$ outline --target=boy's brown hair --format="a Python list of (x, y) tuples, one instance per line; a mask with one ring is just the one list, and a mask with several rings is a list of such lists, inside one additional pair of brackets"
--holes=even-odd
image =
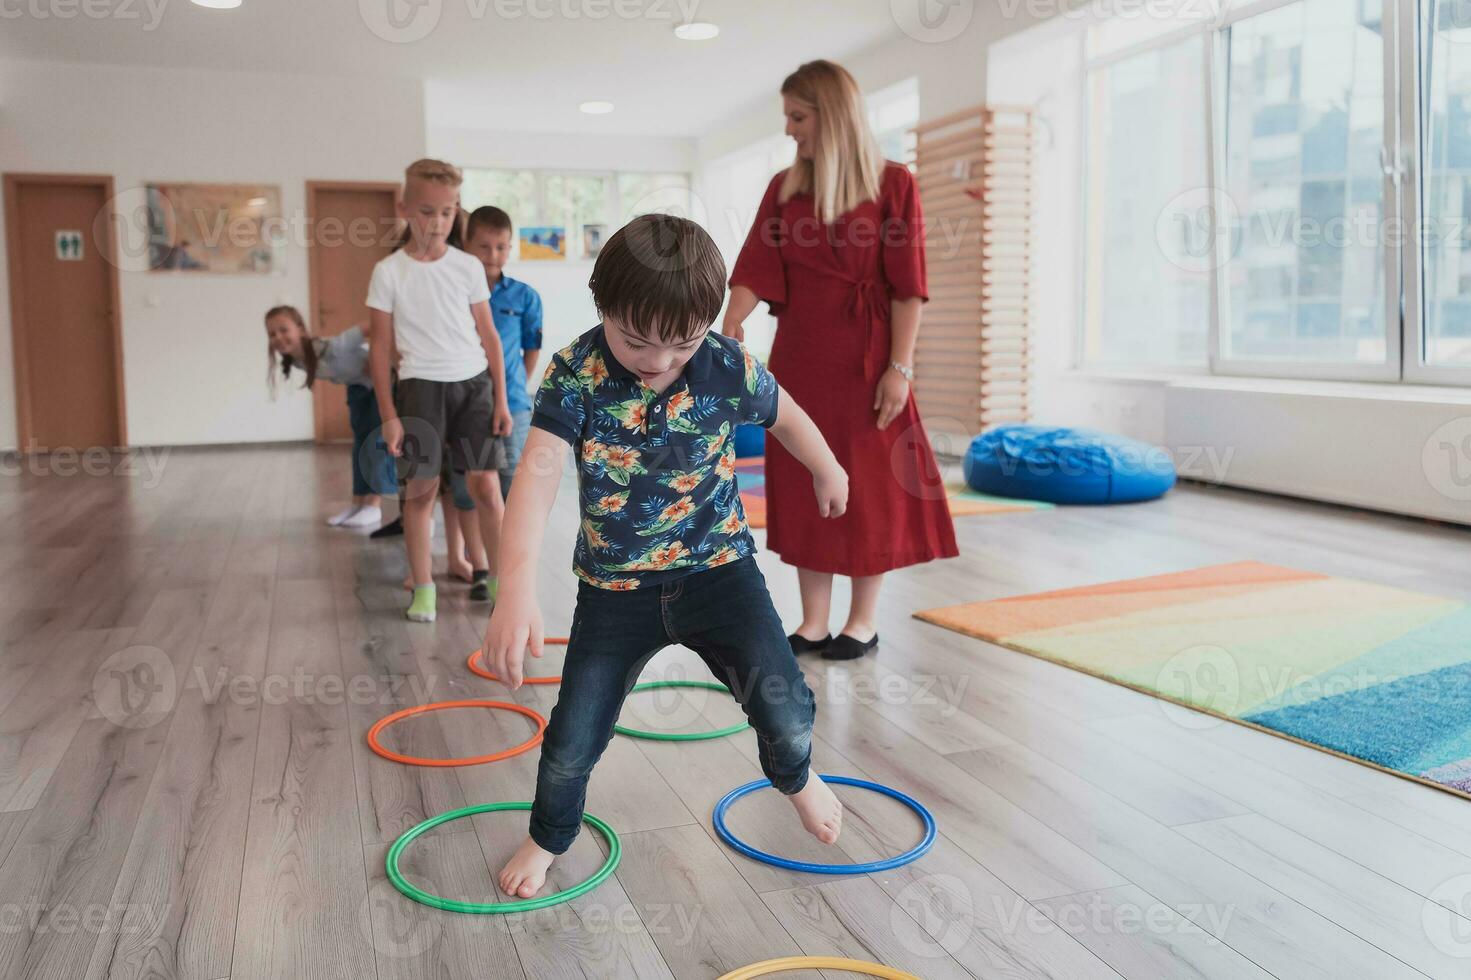
[(665, 343), (677, 343), (703, 332), (718, 316), (724, 300), (726, 271), (722, 256), (708, 233), (692, 220), (664, 214), (646, 214), (633, 219), (609, 238), (596, 259), (589, 285), (600, 316), (615, 316), (623, 325), (642, 337), (656, 336)]
[(465, 242), (470, 241), (480, 230), (501, 231), (512, 232), (513, 226), (512, 221), (508, 213), (501, 208), (489, 205), (485, 205), (477, 208), (469, 214), (465, 236)]

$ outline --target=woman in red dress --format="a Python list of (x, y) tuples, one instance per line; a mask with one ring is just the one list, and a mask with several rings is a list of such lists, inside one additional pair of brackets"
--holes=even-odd
[[(767, 547), (798, 570), (804, 621), (790, 638), (794, 652), (820, 650), (831, 659), (855, 659), (877, 646), (877, 601), (885, 571), (958, 554), (946, 496), (909, 386), (921, 307), (927, 296), (922, 215), (914, 178), (904, 165), (884, 161), (869, 130), (860, 90), (846, 69), (824, 60), (801, 65), (782, 85), (787, 134), (796, 140), (796, 162), (771, 180), (734, 269), (723, 332), (741, 339), (745, 317), (764, 299), (779, 322), (767, 367), (812, 417), (850, 477), (850, 506), (841, 518), (820, 517), (809, 475), (776, 441), (768, 440), (766, 453)], [(846, 624), (835, 639), (828, 633), (833, 575), (852, 577), (852, 601)]]

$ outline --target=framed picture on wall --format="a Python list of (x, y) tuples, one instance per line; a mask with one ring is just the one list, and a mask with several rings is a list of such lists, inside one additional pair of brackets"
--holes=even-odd
[(288, 241), (281, 213), (281, 196), (279, 186), (246, 184), (152, 183), (146, 185), (149, 232), (149, 271), (169, 271), (259, 275), (282, 272), (282, 251)]
[(601, 223), (583, 224), (583, 248), (584, 258), (593, 259), (597, 258), (605, 239), (607, 226)]
[(519, 257), (523, 260), (565, 260), (567, 255), (567, 244), (564, 226), (522, 226), (519, 231)]

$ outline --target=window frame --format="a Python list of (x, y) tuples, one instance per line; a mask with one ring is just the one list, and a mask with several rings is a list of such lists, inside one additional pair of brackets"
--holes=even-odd
[(1375, 364), (1298, 360), (1274, 360), (1223, 356), (1225, 318), (1229, 316), (1229, 256), (1222, 255), (1232, 232), (1215, 224), (1225, 210), (1217, 205), (1210, 216), (1210, 276), (1206, 363), (1194, 366), (1142, 362), (1123, 364), (1087, 359), (1086, 350), (1088, 304), (1098, 298), (1089, 291), (1089, 242), (1087, 224), (1091, 158), (1089, 143), (1094, 122), (1090, 90), (1097, 72), (1111, 64), (1200, 35), (1204, 44), (1206, 155), (1204, 182), (1220, 199), (1225, 191), (1230, 29), (1239, 23), (1305, 0), (1228, 0), (1214, 22), (1183, 22), (1179, 28), (1097, 55), (1089, 55), (1085, 32), (1081, 47), (1081, 116), (1083, 152), (1078, 155), (1079, 200), (1083, 203), (1075, 250), (1078, 297), (1071, 363), (1075, 369), (1103, 375), (1154, 374), (1394, 383), (1410, 385), (1471, 386), (1471, 368), (1426, 364), (1424, 300), (1425, 253), (1422, 244), (1426, 213), (1421, 174), (1424, 151), (1425, 75), (1421, 57), (1427, 0), (1383, 0), (1384, 131), (1381, 142), (1381, 165), (1385, 360)]
[[(1088, 56), (1086, 36), (1082, 44), (1083, 64), (1080, 76), (1083, 89), (1080, 113), (1083, 149), (1077, 173), (1079, 182), (1078, 195), (1082, 213), (1076, 247), (1077, 295), (1080, 303), (1073, 333), (1074, 346), (1070, 362), (1074, 369), (1102, 375), (1124, 375), (1138, 372), (1187, 376), (1204, 376), (1210, 373), (1209, 353), (1213, 350), (1214, 334), (1208, 331), (1207, 343), (1208, 361), (1198, 364), (1146, 361), (1123, 364), (1088, 359), (1085, 355), (1088, 323), (1089, 233), (1087, 216), (1090, 212), (1089, 150), (1095, 122), (1090, 95), (1095, 73), (1148, 52), (1183, 44), (1196, 35), (1203, 47), (1210, 41), (1210, 27), (1192, 23), (1142, 41), (1100, 55)], [(1210, 328), (1215, 324), (1216, 286), (1213, 279), (1208, 287)], [(1214, 140), (1210, 114), (1207, 112), (1205, 137), (1207, 160), (1211, 154)], [(1202, 50), (1202, 63), (1207, 74), (1205, 91), (1209, 102), (1209, 50)]]
[[(1217, 207), (1212, 214), (1212, 309), (1208, 355), (1210, 373), (1219, 375), (1320, 380), (1396, 382), (1401, 380), (1401, 325), (1400, 304), (1403, 255), (1402, 242), (1385, 240), (1383, 248), (1385, 361), (1376, 363), (1226, 357), (1223, 352), (1225, 321), (1229, 314), (1229, 283), (1226, 270), (1230, 260), (1219, 255), (1224, 238), (1230, 238), (1213, 225), (1223, 209)], [(1264, 0), (1231, 8), (1213, 25), (1207, 62), (1209, 94), (1207, 116), (1209, 150), (1207, 184), (1221, 199), (1225, 194), (1230, 57), (1229, 33), (1236, 24), (1307, 0)], [(1396, 145), (1398, 112), (1394, 103), (1397, 51), (1390, 30), (1382, 28), (1384, 85), (1382, 148)], [(1382, 212), (1379, 232), (1401, 225), (1404, 203), (1391, 168), (1381, 167)], [(1397, 0), (1383, 0), (1386, 9)]]
[(1398, 109), (1403, 122), (1400, 138), (1395, 145), (1403, 195), (1408, 210), (1414, 217), (1412, 227), (1415, 231), (1405, 249), (1404, 268), (1403, 348), (1404, 378), (1407, 383), (1452, 386), (1471, 386), (1471, 365), (1463, 367), (1429, 364), (1427, 359), (1426, 319), (1424, 315), (1424, 259), (1423, 236), (1427, 234), (1426, 203), (1423, 197), (1422, 175), (1426, 134), (1424, 125), (1427, 93), (1427, 83), (1421, 58), (1426, 0), (1384, 0), (1395, 4), (1400, 58), (1408, 67), (1405, 71), (1407, 84), (1401, 85)]
[[(672, 169), (648, 170), (582, 169), (561, 167), (551, 168), (504, 165), (468, 166), (464, 170), (477, 172), (530, 173), (533, 177), (533, 199), (536, 212), (536, 222), (526, 221), (520, 215), (511, 214), (518, 230), (523, 226), (538, 227), (546, 218), (548, 208), (547, 187), (550, 178), (602, 178), (604, 182), (604, 218), (600, 223), (605, 224), (610, 235), (620, 227), (623, 205), (619, 178), (624, 176), (683, 177), (686, 192), (693, 193), (693, 174), (687, 171)], [(582, 236), (580, 227), (567, 227), (565, 231), (569, 244), (567, 257), (560, 262), (590, 264), (595, 260), (582, 253)], [(512, 243), (512, 259), (520, 261), (519, 230)], [(571, 245), (574, 240), (577, 244), (575, 252)]]

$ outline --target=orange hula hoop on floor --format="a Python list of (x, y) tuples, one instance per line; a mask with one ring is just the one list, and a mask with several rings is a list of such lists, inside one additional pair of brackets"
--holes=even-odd
[[(484, 666), (482, 650), (477, 649), (468, 656), (466, 663), (468, 669), (478, 676), (500, 683), (504, 683), (501, 678)], [(532, 685), (542, 685), (557, 684), (561, 682), (561, 675), (542, 677), (527, 677), (523, 679), (523, 684)], [(548, 637), (543, 640), (543, 645), (568, 645), (569, 637)]]
[[(476, 765), (507, 759), (528, 751), (541, 743), (547, 724), (547, 719), (535, 710), (522, 705), (500, 701), (472, 699), (440, 702), (411, 707), (393, 713), (377, 721), (367, 733), (367, 742), (371, 750), (380, 756), (404, 764), (434, 767), (450, 767)], [(532, 719), (536, 725), (536, 731), (531, 738), (517, 746), (491, 754), (460, 759), (431, 759), (402, 754), (383, 746), (378, 739), (381, 732), (390, 725), (406, 718), (433, 711), (461, 707), (478, 707), (511, 711)]]

